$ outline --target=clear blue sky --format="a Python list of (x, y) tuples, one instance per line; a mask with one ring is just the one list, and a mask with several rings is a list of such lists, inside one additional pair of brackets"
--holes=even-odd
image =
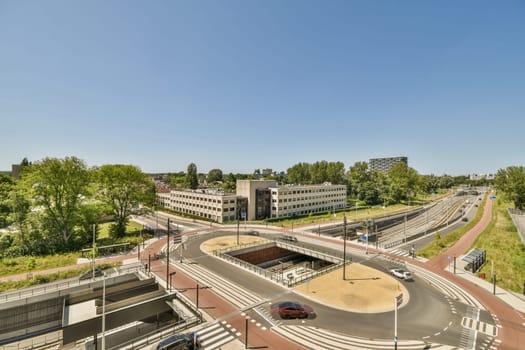
[(48, 157), (78, 156), (90, 166), (119, 163), (139, 165), (145, 172), (185, 171), (190, 161), (197, 164), (199, 173), (220, 167), (224, 172), (251, 172), (258, 167), (284, 170), (299, 162), (342, 161), (347, 168), (355, 162), (375, 157), (406, 155), (410, 166), (423, 174), (449, 174), (488, 173), (512, 165), (525, 165), (525, 1), (291, 1), (287, 0), (139, 1), (0, 1), (0, 170), (6, 170), (26, 156), (32, 161)]

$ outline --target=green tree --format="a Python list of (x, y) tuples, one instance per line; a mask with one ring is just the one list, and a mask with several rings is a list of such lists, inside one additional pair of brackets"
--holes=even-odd
[(344, 176), (345, 168), (344, 164), (341, 162), (328, 162), (327, 167), (327, 176), (326, 181), (330, 182), (333, 184), (344, 184), (345, 180)]
[(64, 244), (67, 245), (74, 233), (74, 228), (78, 222), (80, 206), (82, 205), (83, 200), (88, 193), (88, 186), (90, 181), (88, 169), (83, 161), (75, 157), (67, 157), (63, 159), (53, 158), (46, 158), (25, 168), (22, 175), (21, 185), (32, 200), (32, 205), (36, 208), (40, 208), (43, 214), (43, 218), (48, 226), (49, 231), (60, 235)]
[(419, 176), (416, 171), (403, 162), (400, 162), (393, 165), (388, 172), (388, 175), (390, 179), (390, 194), (394, 202), (399, 202), (403, 200), (409, 201), (417, 195), (419, 188)]
[(114, 217), (115, 221), (111, 231), (115, 237), (120, 237), (124, 235), (129, 216), (140, 212), (140, 204), (151, 205), (154, 199), (154, 195), (151, 178), (137, 167), (132, 165), (104, 165), (96, 170), (96, 180), (98, 188), (98, 199), (110, 209)]
[(347, 182), (348, 180), (348, 193), (356, 199), (363, 199), (363, 184), (369, 180), (368, 163), (366, 162), (357, 162), (349, 168), (348, 177)]
[(11, 207), (9, 202), (9, 198), (11, 193), (14, 189), (15, 183), (12, 177), (6, 175), (0, 174), (0, 228), (8, 226), (11, 222), (9, 218), (11, 211)]
[(509, 198), (514, 204), (516, 208), (521, 210), (525, 209), (525, 167), (521, 166), (510, 166), (505, 169), (500, 169), (497, 173), (494, 181), (496, 189), (500, 191), (504, 192), (505, 196)]
[(198, 187), (199, 181), (198, 183), (197, 167), (194, 163), (190, 163), (187, 168), (186, 181), (187, 187), (191, 189), (197, 189)]
[(233, 173), (229, 173), (226, 178), (223, 184), (223, 188), (224, 192), (235, 192), (236, 188), (236, 182), (237, 178), (236, 177)]
[(310, 170), (311, 166), (309, 163), (299, 163), (287, 169), (287, 182), (297, 184), (308, 184), (312, 183), (311, 174)]
[(208, 183), (212, 183), (216, 182), (223, 181), (223, 173), (221, 169), (214, 169), (210, 170), (207, 176), (207, 179)]

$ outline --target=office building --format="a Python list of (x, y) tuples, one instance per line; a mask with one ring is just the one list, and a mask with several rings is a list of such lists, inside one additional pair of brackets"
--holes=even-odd
[(238, 219), (251, 221), (272, 218), (291, 217), (339, 210), (345, 208), (347, 203), (346, 185), (334, 185), (327, 183), (316, 185), (287, 185), (279, 186), (275, 180), (237, 180), (237, 194), (228, 194), (215, 190), (175, 190), (165, 193), (157, 193), (157, 201), (158, 205), (177, 212), (202, 217), (220, 223), (235, 221)]

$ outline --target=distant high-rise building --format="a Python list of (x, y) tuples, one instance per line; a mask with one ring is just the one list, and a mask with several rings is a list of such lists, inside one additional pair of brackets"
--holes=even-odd
[(397, 157), (377, 158), (373, 158), (369, 159), (368, 167), (370, 171), (375, 171), (386, 172), (395, 164), (401, 162), (403, 162), (408, 165), (408, 158), (404, 156), (401, 156)]

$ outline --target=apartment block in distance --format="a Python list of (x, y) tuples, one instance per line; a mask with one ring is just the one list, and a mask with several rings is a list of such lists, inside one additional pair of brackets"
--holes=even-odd
[(404, 156), (400, 156), (398, 157), (377, 158), (373, 158), (369, 159), (368, 168), (371, 171), (387, 172), (394, 164), (401, 162), (403, 162), (408, 165), (408, 158)]

